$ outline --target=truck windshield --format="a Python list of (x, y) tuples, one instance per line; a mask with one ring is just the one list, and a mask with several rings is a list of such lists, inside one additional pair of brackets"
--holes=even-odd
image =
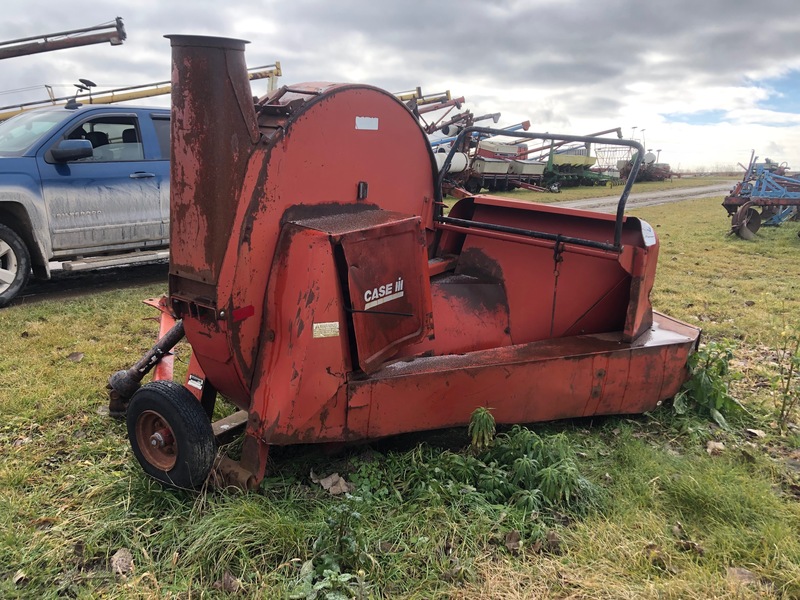
[(43, 137), (64, 121), (64, 110), (56, 111), (37, 111), (23, 113), (0, 123), (0, 156), (20, 156)]

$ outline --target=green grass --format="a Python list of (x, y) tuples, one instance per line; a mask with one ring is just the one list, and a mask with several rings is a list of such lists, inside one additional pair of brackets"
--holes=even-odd
[[(3, 346), (0, 352), (0, 598), (219, 598), (231, 596), (214, 587), (227, 571), (244, 586), (236, 597), (275, 598), (303, 590), (303, 563), (312, 559), (319, 565), (333, 540), (326, 522), (334, 514), (357, 550), (341, 559), (343, 571), (354, 576), (342, 584), (318, 575), (311, 582), (377, 598), (711, 598), (800, 597), (800, 505), (791, 492), (799, 477), (783, 461), (800, 443), (797, 431), (785, 438), (776, 430), (768, 380), (775, 369), (769, 364), (788, 320), (800, 314), (797, 223), (762, 230), (754, 243), (727, 236), (728, 221), (718, 199), (706, 199), (637, 210), (655, 227), (661, 238), (660, 269), (652, 299), (656, 308), (704, 328), (704, 339), (737, 341), (735, 368), (746, 376), (734, 384), (734, 393), (750, 410), (728, 433), (699, 418), (674, 416), (668, 406), (649, 416), (565, 422), (534, 428), (544, 439), (567, 440), (581, 474), (599, 491), (588, 503), (541, 507), (537, 513), (487, 501), (481, 490), (451, 485), (453, 448), (470, 457), (467, 429), (403, 438), (330, 456), (313, 447), (274, 451), (272, 472), (258, 493), (205, 492), (195, 494), (166, 490), (146, 478), (130, 452), (123, 425), (97, 413), (107, 402), (103, 388), (109, 374), (132, 363), (151, 345), (158, 328), (153, 310), (139, 301), (164, 291), (162, 286), (148, 286), (12, 307), (0, 312)], [(326, 474), (336, 471), (358, 485), (356, 501), (331, 497), (308, 479), (309, 471)], [(123, 546), (133, 551), (135, 570), (125, 581), (110, 572), (110, 557)], [(702, 551), (682, 550), (673, 529), (677, 522)], [(728, 577), (728, 567), (748, 568), (758, 580), (747, 584)], [(725, 443), (722, 455), (711, 456), (704, 450), (709, 439)], [(516, 530), (522, 537), (519, 551), (506, 548), (506, 535)], [(764, 428), (765, 439), (747, 437), (743, 426)], [(178, 359), (186, 362), (189, 349), (180, 347)], [(75, 352), (84, 353), (78, 362), (66, 358)]]
[(783, 316), (800, 315), (800, 276), (797, 269), (800, 224), (791, 221), (778, 228), (761, 227), (756, 240), (748, 242), (728, 233), (729, 221), (719, 199), (701, 199), (673, 204), (667, 204), (631, 212), (646, 219), (655, 227), (661, 242), (657, 281), (652, 299), (654, 306), (676, 317), (703, 326), (706, 336), (734, 338), (754, 344), (775, 345), (782, 329)]

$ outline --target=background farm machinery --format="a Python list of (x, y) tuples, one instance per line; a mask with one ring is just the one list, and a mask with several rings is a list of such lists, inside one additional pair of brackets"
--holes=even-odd
[(77, 29), (4, 41), (0, 41), (0, 60), (40, 53), (108, 42), (113, 46), (121, 45), (127, 37), (122, 18), (118, 17), (114, 20), (105, 24)]
[[(503, 129), (504, 135), (484, 136), (476, 134), (461, 138), (456, 147), (462, 149), (455, 156), (465, 156), (467, 163), (467, 168), (455, 174), (448, 177), (448, 185), (460, 186), (470, 194), (478, 193), (483, 189), (487, 189), (491, 192), (502, 191), (511, 191), (519, 187), (541, 191), (546, 191), (540, 186), (545, 166), (544, 162), (527, 159), (527, 145), (523, 143), (515, 143), (511, 140), (501, 141), (501, 137), (506, 137), (513, 132), (526, 131), (530, 128), (530, 123), (526, 121)], [(437, 153), (437, 161), (441, 166), (444, 156), (442, 148)]]
[(789, 167), (784, 163), (780, 164), (767, 158), (764, 163), (757, 163), (758, 158), (753, 152), (742, 181), (736, 185), (722, 203), (731, 218), (731, 232), (746, 240), (752, 240), (761, 226), (778, 226), (790, 218), (796, 218), (800, 204), (800, 178), (787, 176), (786, 172)]
[[(445, 184), (446, 191), (457, 196), (475, 194), (485, 189), (490, 192), (511, 191), (519, 187), (540, 192), (558, 192), (562, 186), (586, 186), (622, 184), (619, 171), (606, 164), (600, 164), (598, 157), (614, 152), (625, 155), (628, 166), (626, 176), (634, 161), (628, 160), (632, 155), (630, 148), (620, 148), (604, 143), (570, 143), (563, 141), (547, 141), (527, 138), (498, 141), (498, 137), (473, 134), (458, 141), (456, 158), (451, 162)], [(443, 160), (442, 155), (451, 149), (461, 131), (489, 119), (498, 123), (500, 112), (476, 116), (469, 110), (453, 113), (461, 109), (466, 100), (462, 97), (453, 99), (449, 92), (426, 95), (418, 88), (409, 92), (396, 94), (420, 120), (420, 125), (427, 134), (433, 136), (430, 140), (440, 167)], [(530, 127), (530, 121), (502, 128), (502, 132), (527, 131)], [(620, 140), (622, 136), (621, 128), (612, 128), (586, 136), (595, 137), (614, 133)], [(534, 148), (530, 147), (531, 142), (538, 142)]]
[[(447, 189), (462, 185), (468, 193), (476, 193), (484, 188), (494, 191), (515, 189), (510, 180), (520, 177), (507, 166), (508, 161), (525, 150), (525, 146), (503, 146), (477, 135), (472, 135), (460, 143), (461, 150), (449, 166), (450, 176)], [(420, 87), (413, 91), (396, 94), (420, 121), (420, 126), (430, 136), (438, 133), (444, 137), (431, 138), (430, 142), (439, 166), (443, 163), (445, 156), (460, 132), (481, 122), (490, 120), (497, 124), (501, 116), (500, 112), (476, 116), (469, 109), (451, 116), (454, 109), (460, 109), (465, 101), (464, 97), (453, 99), (449, 91), (437, 94), (423, 95)], [(503, 131), (528, 130), (531, 122), (526, 122), (506, 127)], [(533, 178), (523, 177), (526, 182), (533, 182)]]
[[(609, 144), (598, 143), (592, 144), (555, 144), (530, 151), (530, 154), (543, 150), (547, 151), (547, 155), (540, 155), (540, 160), (546, 160), (543, 183), (548, 188), (555, 186), (563, 187), (604, 185), (623, 183), (617, 175), (597, 167), (600, 148)], [(621, 128), (615, 128), (589, 134), (590, 137), (604, 136), (608, 134), (616, 134), (618, 140), (622, 138)], [(593, 155), (593, 147), (597, 154)]]
[[(636, 174), (635, 181), (639, 182), (656, 181), (662, 181), (672, 178), (671, 168), (669, 164), (657, 162), (657, 156), (651, 152), (647, 152), (643, 158), (642, 165)], [(627, 179), (630, 175), (636, 157), (634, 155), (626, 161), (621, 161), (618, 165), (620, 175), (623, 179)]]
[[(545, 143), (541, 140), (525, 138), (500, 142), (497, 136), (485, 138), (473, 137), (469, 144), (461, 143), (460, 153), (465, 156), (458, 163), (466, 163), (467, 167), (448, 175), (449, 184), (462, 187), (467, 193), (474, 194), (486, 189), (491, 192), (512, 190), (520, 187), (528, 190), (558, 192), (562, 186), (590, 186), (621, 182), (617, 177), (594, 168), (598, 158), (592, 155), (592, 148), (599, 143), (605, 145), (605, 138), (597, 137), (613, 132), (621, 139), (621, 132), (619, 127), (588, 135), (596, 142), (570, 143), (562, 140)], [(525, 122), (503, 130), (508, 132), (527, 130), (529, 123)], [(433, 142), (437, 144), (450, 143), (452, 138)], [(539, 141), (533, 149), (529, 143)]]
[[(51, 86), (45, 86), (50, 96), (47, 100), (36, 100), (5, 106), (0, 106), (0, 122), (26, 111), (51, 106), (65, 105), (71, 102), (78, 101), (89, 104), (113, 104), (127, 102), (170, 94), (171, 88), (170, 81), (161, 81), (103, 90), (98, 93), (91, 88), (97, 87), (93, 82), (83, 79), (80, 85), (76, 85), (77, 93), (69, 96), (57, 97), (53, 94)], [(248, 68), (248, 77), (251, 81), (262, 80), (267, 80), (267, 91), (271, 92), (276, 90), (277, 80), (282, 74), (280, 62), (276, 61), (274, 64)], [(81, 96), (81, 92), (87, 93)]]

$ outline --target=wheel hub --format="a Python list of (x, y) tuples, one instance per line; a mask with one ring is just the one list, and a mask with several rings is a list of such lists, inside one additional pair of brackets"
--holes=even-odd
[(16, 277), (18, 267), (16, 255), (10, 245), (0, 239), (0, 294), (8, 289), (13, 283)]
[(143, 412), (138, 418), (135, 429), (138, 445), (144, 457), (151, 464), (162, 471), (168, 471), (175, 466), (177, 459), (177, 445), (172, 430), (164, 417), (155, 411), (148, 410)]
[(154, 433), (150, 438), (150, 445), (156, 448), (164, 448), (174, 443), (174, 438), (171, 431), (167, 428), (161, 430)]

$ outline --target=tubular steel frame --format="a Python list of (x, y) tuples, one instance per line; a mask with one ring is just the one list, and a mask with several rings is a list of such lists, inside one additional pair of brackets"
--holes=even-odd
[(458, 134), (438, 174), (435, 189), (436, 199), (434, 219), (438, 223), (458, 225), (466, 225), (458, 220), (443, 215), (443, 196), (442, 187), (452, 159), (467, 137), (473, 134), (499, 135), (527, 139), (538, 139), (556, 141), (588, 143), (600, 143), (628, 147), (638, 151), (632, 168), (617, 206), (613, 245), (581, 238), (567, 238), (549, 233), (513, 228), (494, 224), (471, 221), (467, 222), (470, 227), (521, 235), (534, 238), (545, 239), (619, 252), (621, 248), (621, 241), (624, 212), (628, 196), (643, 159), (644, 148), (638, 141), (608, 138), (596, 136), (574, 136), (570, 135), (519, 131), (511, 132), (502, 129), (479, 127), (468, 127)]

